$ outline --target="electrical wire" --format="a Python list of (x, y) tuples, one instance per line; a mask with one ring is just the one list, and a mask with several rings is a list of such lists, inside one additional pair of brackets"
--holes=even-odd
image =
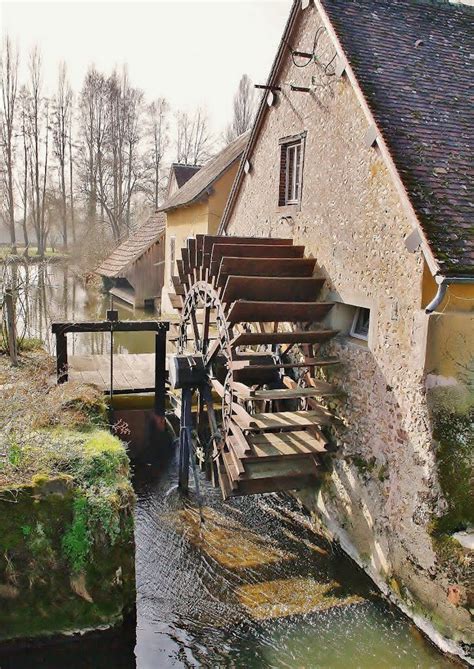
[[(313, 41), (312, 51), (306, 56), (301, 56), (297, 55), (297, 50), (293, 49), (291, 45), (285, 39), (284, 42), (290, 52), (293, 64), (297, 68), (302, 69), (306, 67), (311, 63), (317, 61), (316, 53), (321, 35), (326, 31), (326, 26), (320, 26), (316, 31)], [(335, 75), (335, 70), (333, 67), (331, 72), (330, 67), (338, 55), (336, 50), (329, 62), (324, 65), (321, 62), (321, 66), (325, 75), (329, 77)], [(303, 59), (303, 61), (299, 60), (297, 59)]]

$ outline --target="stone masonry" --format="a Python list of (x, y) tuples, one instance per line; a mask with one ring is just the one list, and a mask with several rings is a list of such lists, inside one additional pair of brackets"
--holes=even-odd
[[(320, 274), (327, 279), (321, 299), (370, 308), (370, 328), (368, 344), (343, 334), (331, 343), (326, 353), (339, 356), (343, 364), (329, 377), (348, 394), (336, 407), (343, 424), (334, 433), (339, 446), (330, 480), (318, 491), (306, 491), (300, 498), (385, 591), (397, 600), (438, 643), (453, 651), (453, 644), (473, 640), (465, 583), (460, 575), (457, 582), (434, 550), (429, 524), (445, 504), (438, 485), (430, 418), (426, 399), (424, 369), (428, 318), (422, 308), (422, 281), (425, 261), (420, 251), (410, 254), (403, 241), (413, 230), (379, 150), (365, 142), (369, 125), (348, 78), (328, 75), (323, 67), (335, 56), (335, 46), (323, 28), (317, 47), (318, 62), (297, 69), (288, 55), (279, 77), (282, 87), (275, 105), (269, 108), (250, 160), (251, 172), (245, 175), (227, 226), (228, 235), (290, 236), (316, 258)], [(279, 206), (280, 139), (306, 132), (301, 205)], [(300, 16), (292, 46), (302, 51), (311, 51), (314, 36), (322, 21), (312, 3)], [(312, 86), (311, 93), (290, 91), (289, 85)], [(453, 599), (453, 586), (460, 596)]]

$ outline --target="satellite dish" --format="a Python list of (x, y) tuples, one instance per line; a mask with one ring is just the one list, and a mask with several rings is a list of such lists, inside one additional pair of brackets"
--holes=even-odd
[(251, 164), (249, 160), (246, 160), (244, 166), (244, 172), (247, 174), (249, 174), (251, 170)]
[(301, 0), (301, 8), (302, 10), (306, 9), (309, 5), (310, 4), (310, 0)]
[(270, 90), (267, 96), (267, 104), (270, 108), (274, 103), (275, 99), (275, 96), (273, 92), (271, 91)]

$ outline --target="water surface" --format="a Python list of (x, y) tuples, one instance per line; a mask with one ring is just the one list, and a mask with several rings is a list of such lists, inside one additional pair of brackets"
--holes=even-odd
[[(177, 476), (174, 451), (156, 444), (159, 457), (154, 464), (137, 467), (134, 482), (137, 495), (136, 526), (137, 621), (114, 636), (103, 635), (27, 650), (0, 650), (0, 669), (108, 669), (162, 669), (169, 668), (316, 669), (438, 669), (456, 666), (430, 645), (410, 622), (380, 596), (368, 578), (352, 562), (313, 532), (309, 518), (288, 495), (267, 495), (236, 499), (223, 503), (219, 491), (200, 477), (201, 512), (195, 491), (185, 500), (176, 491)], [(82, 320), (103, 318), (110, 303), (108, 297), (82, 283), (66, 265), (29, 269), (28, 334), (48, 340), (51, 320)], [(101, 353), (110, 350), (108, 335), (78, 335), (69, 338), (69, 353)], [(115, 351), (153, 352), (153, 336), (146, 333), (116, 334)], [(134, 311), (118, 304), (121, 318), (153, 318), (148, 312)]]

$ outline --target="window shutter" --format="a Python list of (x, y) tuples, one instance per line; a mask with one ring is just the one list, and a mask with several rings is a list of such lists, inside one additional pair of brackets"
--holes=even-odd
[(282, 144), (280, 148), (281, 153), (280, 160), (280, 168), (279, 191), (279, 200), (278, 202), (279, 206), (284, 206), (286, 201), (286, 155), (287, 145)]

